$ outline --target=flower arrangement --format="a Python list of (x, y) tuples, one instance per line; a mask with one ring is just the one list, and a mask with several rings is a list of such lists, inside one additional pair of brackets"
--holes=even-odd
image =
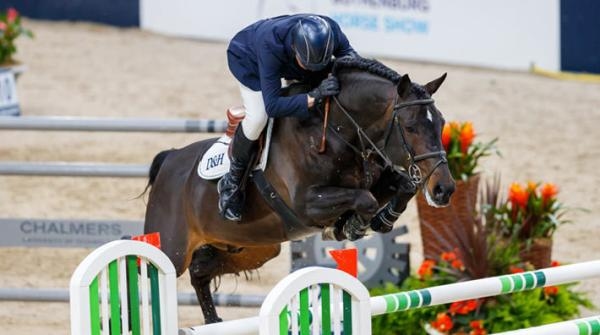
[(500, 228), (504, 236), (514, 236), (523, 241), (539, 238), (550, 238), (556, 230), (559, 225), (569, 222), (564, 217), (567, 212), (566, 208), (557, 199), (558, 189), (556, 185), (552, 183), (536, 183), (531, 181), (524, 185), (514, 181), (510, 186), (507, 199), (496, 211), (499, 216), (497, 220), (500, 224)]
[(33, 37), (33, 33), (29, 30), (25, 29), (21, 24), (21, 17), (17, 10), (13, 8), (9, 8), (6, 12), (2, 13), (0, 11), (0, 64), (9, 64), (14, 62), (13, 55), (17, 50), (15, 43), (15, 41), (19, 36), (24, 35), (29, 37)]
[(457, 180), (465, 180), (477, 173), (477, 169), (480, 158), (488, 156), (493, 152), (499, 153), (494, 147), (498, 139), (494, 139), (488, 143), (474, 142), (476, 135), (472, 122), (449, 122), (444, 125), (442, 133), (442, 143), (447, 154), (449, 167), (453, 177)]

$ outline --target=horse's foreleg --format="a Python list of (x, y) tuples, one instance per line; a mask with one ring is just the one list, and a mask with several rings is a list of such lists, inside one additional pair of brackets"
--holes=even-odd
[(306, 214), (312, 219), (316, 221), (323, 221), (337, 218), (349, 210), (353, 210), (363, 217), (370, 218), (376, 213), (379, 207), (378, 203), (374, 196), (368, 190), (343, 188), (339, 187), (312, 187), (306, 192), (305, 202)]
[(194, 251), (189, 269), (191, 283), (196, 292), (197, 298), (202, 310), (206, 324), (223, 321), (218, 317), (210, 289), (210, 284), (212, 280), (218, 272), (219, 262), (218, 264), (217, 250), (213, 247), (209, 245), (204, 245)]
[(397, 193), (392, 198), (387, 205), (383, 208), (371, 219), (370, 224), (371, 230), (382, 233), (386, 233), (392, 230), (394, 223), (406, 209), (408, 202), (412, 199), (416, 192), (415, 186), (411, 184), (405, 184), (399, 187)]

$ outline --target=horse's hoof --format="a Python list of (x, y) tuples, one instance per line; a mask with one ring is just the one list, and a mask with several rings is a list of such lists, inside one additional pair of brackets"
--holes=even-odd
[(205, 324), (219, 323), (224, 321), (223, 320), (223, 319), (219, 317), (210, 317), (205, 319)]

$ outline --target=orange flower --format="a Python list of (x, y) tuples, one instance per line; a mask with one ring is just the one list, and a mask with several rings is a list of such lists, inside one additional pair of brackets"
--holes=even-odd
[(6, 30), (7, 26), (4, 22), (0, 21), (0, 31)]
[(558, 292), (559, 288), (556, 286), (546, 286), (548, 287), (544, 287), (544, 291), (545, 295), (550, 296), (554, 296), (558, 294)]
[(445, 313), (439, 313), (435, 321), (431, 322), (432, 327), (433, 327), (438, 330), (444, 332), (451, 330), (453, 326), (453, 322), (450, 316), (449, 316)]
[(472, 122), (465, 122), (461, 130), (460, 135), (461, 148), (462, 152), (466, 154), (468, 151), (468, 149), (471, 145), (475, 136), (475, 133), (473, 127)]
[(538, 185), (536, 182), (532, 181), (528, 181), (527, 184), (527, 191), (530, 193), (535, 193), (536, 189), (537, 189)]
[(543, 203), (546, 203), (554, 198), (558, 193), (558, 189), (555, 184), (550, 183), (546, 183), (542, 186), (541, 191), (541, 196), (543, 200)]
[(457, 258), (456, 254), (453, 252), (443, 252), (441, 255), (441, 259), (445, 261), (450, 262), (456, 260)]
[(10, 23), (14, 22), (18, 16), (19, 15), (16, 9), (12, 8), (9, 8), (7, 11), (7, 22)]
[(442, 132), (442, 136), (441, 138), (444, 149), (444, 150), (448, 151), (451, 140), (451, 135), (452, 131), (451, 127), (449, 123), (446, 123), (443, 128)]
[(470, 327), (471, 325), (472, 331), (468, 334), (471, 335), (486, 335), (487, 333), (483, 326), (483, 320), (474, 320), (470, 322)]
[(510, 202), (512, 203), (514, 207), (526, 208), (529, 196), (529, 194), (525, 189), (524, 191), (523, 187), (518, 183), (515, 182), (511, 184), (508, 197)]
[(556, 267), (561, 265), (559, 261), (553, 260), (551, 263), (551, 267)]
[(524, 269), (514, 266), (510, 266), (510, 267), (509, 271), (513, 274), (521, 273), (525, 272)]
[(417, 272), (421, 279), (422, 278), (433, 275), (432, 274), (432, 269), (434, 265), (435, 267), (435, 261), (431, 260), (424, 260)]
[(449, 312), (452, 314), (457, 314), (464, 315), (469, 313), (477, 308), (478, 304), (477, 300), (473, 299), (472, 300), (462, 301), (455, 302), (450, 305)]
[(465, 267), (463, 263), (460, 259), (454, 259), (456, 260), (452, 261), (451, 266), (456, 269), (461, 270), (461, 271), (465, 269)]

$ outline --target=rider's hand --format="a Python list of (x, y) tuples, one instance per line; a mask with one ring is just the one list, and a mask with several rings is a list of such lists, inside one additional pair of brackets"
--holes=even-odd
[(317, 101), (318, 101), (325, 97), (336, 95), (339, 93), (339, 83), (336, 77), (330, 76), (323, 80), (318, 87), (309, 92), (308, 95), (312, 97)]

